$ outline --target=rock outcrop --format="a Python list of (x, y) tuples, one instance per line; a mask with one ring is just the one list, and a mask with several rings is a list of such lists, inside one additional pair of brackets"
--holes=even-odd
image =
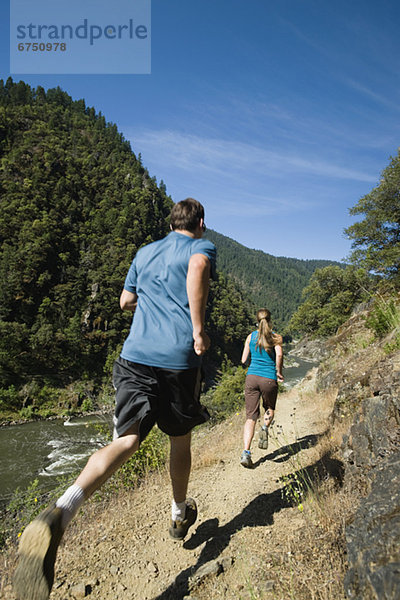
[(363, 400), (359, 411), (356, 415), (348, 436), (344, 438), (343, 451), (346, 466), (345, 473), (345, 484), (354, 487), (367, 494), (361, 501), (353, 522), (346, 527), (346, 534), (349, 568), (345, 581), (345, 588), (348, 598), (359, 600), (377, 599), (384, 600), (400, 598), (400, 413), (400, 352), (381, 361), (369, 378), (369, 388), (374, 394)]
[(327, 345), (327, 341), (322, 339), (311, 339), (306, 337), (296, 343), (295, 347), (288, 353), (292, 356), (294, 356), (313, 362), (319, 362), (328, 356), (329, 352)]
[(375, 470), (370, 492), (367, 497), (362, 499), (353, 523), (346, 528), (346, 537), (348, 552), (349, 569), (344, 581), (344, 585), (347, 597), (354, 600), (394, 600), (400, 597), (400, 452), (398, 451), (382, 462)]
[(400, 598), (400, 350), (389, 356), (383, 350), (384, 342), (371, 344), (361, 315), (354, 315), (329, 342), (330, 356), (320, 368), (318, 374), (318, 388), (322, 390), (333, 386), (338, 391), (331, 421), (354, 415), (349, 432), (344, 436), (341, 450), (345, 469), (344, 484), (361, 499), (352, 521), (345, 528), (349, 567), (344, 583), (345, 593), (350, 600), (392, 600)]

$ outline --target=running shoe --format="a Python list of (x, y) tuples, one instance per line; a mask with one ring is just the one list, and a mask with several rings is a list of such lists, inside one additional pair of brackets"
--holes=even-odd
[(259, 436), (258, 447), (265, 450), (268, 448), (268, 428), (264, 423), (261, 428), (259, 434)]
[(252, 469), (254, 465), (252, 461), (251, 454), (249, 451), (244, 450), (241, 456), (240, 463), (243, 467)]
[(183, 520), (179, 519), (171, 521), (171, 525), (169, 529), (169, 533), (170, 537), (177, 541), (183, 540), (186, 536), (189, 528), (195, 523), (198, 514), (196, 502), (191, 498), (186, 498), (186, 506), (185, 517)]
[(62, 537), (63, 531), (61, 526), (62, 510), (53, 504), (45, 510), (27, 526), (20, 539), (18, 552), (19, 556), (18, 564), (14, 576), (14, 590), (18, 600), (48, 600), (54, 580), (54, 566), (58, 547)]

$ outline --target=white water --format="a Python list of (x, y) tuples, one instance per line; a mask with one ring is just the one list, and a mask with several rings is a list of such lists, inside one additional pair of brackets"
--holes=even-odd
[(90, 455), (105, 443), (105, 438), (99, 434), (95, 427), (96, 422), (106, 423), (110, 421), (103, 416), (87, 418), (75, 419), (70, 421), (71, 427), (65, 427), (63, 420), (52, 420), (32, 422), (24, 424), (0, 428), (0, 505), (7, 504), (16, 488), (23, 490), (35, 479), (39, 480), (40, 488), (44, 490), (51, 489), (55, 484), (56, 477), (72, 475), (81, 469)]

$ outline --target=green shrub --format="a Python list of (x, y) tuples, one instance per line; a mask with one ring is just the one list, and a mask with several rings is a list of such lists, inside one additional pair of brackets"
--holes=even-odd
[(241, 410), (244, 404), (244, 387), (247, 369), (240, 367), (235, 368), (229, 364), (224, 366), (222, 372), (220, 372), (216, 385), (203, 396), (202, 401), (207, 407), (212, 416), (213, 420), (220, 421), (237, 410)]
[(380, 338), (390, 332), (400, 328), (400, 308), (393, 298), (385, 299), (381, 297), (378, 297), (372, 310), (366, 320), (366, 324), (368, 328), (372, 329), (377, 337)]
[(29, 406), (21, 408), (19, 411), (19, 415), (21, 419), (27, 419), (25, 420), (31, 419), (34, 413), (33, 407), (34, 406), (30, 405)]
[(8, 504), (0, 516), (0, 548), (7, 543), (16, 541), (20, 536), (27, 525), (54, 500), (62, 495), (66, 488), (70, 486), (76, 478), (78, 472), (58, 477), (55, 484), (51, 491), (42, 487), (38, 479), (33, 480), (23, 491), (19, 487), (14, 491)]
[(19, 405), (20, 400), (17, 392), (14, 385), (4, 389), (0, 389), (0, 411), (9, 409), (11, 410), (15, 410), (15, 407)]
[(94, 405), (93, 401), (89, 398), (85, 398), (82, 402), (81, 406), (81, 410), (84, 412), (89, 412), (94, 410)]
[(386, 354), (390, 354), (400, 349), (400, 334), (398, 333), (391, 342), (388, 342), (384, 347), (384, 351)]
[(28, 523), (39, 514), (43, 507), (39, 497), (39, 482), (36, 478), (28, 487), (25, 491), (21, 491), (18, 487), (14, 492), (11, 499), (4, 512), (1, 519), (0, 530), (0, 548), (13, 537), (18, 538)]
[(119, 469), (114, 478), (125, 487), (129, 488), (133, 487), (150, 472), (156, 471), (164, 466), (167, 456), (167, 438), (165, 434), (160, 431), (157, 427), (154, 427), (140, 446), (139, 450)]
[(39, 415), (41, 419), (47, 419), (56, 414), (54, 409), (48, 407), (44, 407), (39, 409), (38, 414)]

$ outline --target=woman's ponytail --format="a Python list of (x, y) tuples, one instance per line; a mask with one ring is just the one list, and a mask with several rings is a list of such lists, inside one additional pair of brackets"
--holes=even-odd
[(256, 344), (256, 349), (259, 348), (261, 353), (261, 348), (267, 350), (272, 348), (281, 341), (281, 337), (275, 334), (272, 330), (270, 322), (271, 322), (271, 312), (267, 309), (264, 308), (257, 311), (258, 331), (258, 338)]

